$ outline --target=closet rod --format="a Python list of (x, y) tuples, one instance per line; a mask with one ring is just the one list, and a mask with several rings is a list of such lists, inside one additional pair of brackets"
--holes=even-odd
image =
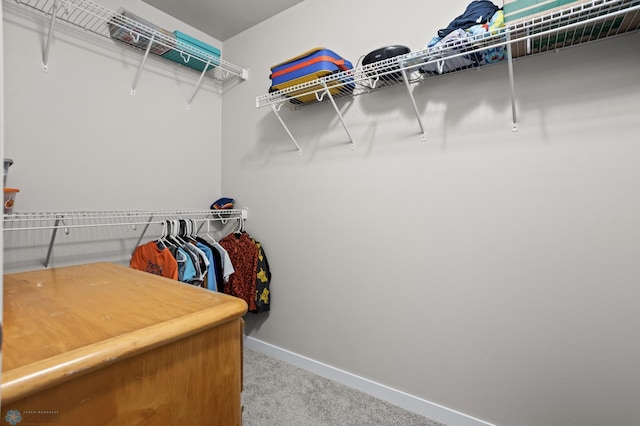
[[(247, 209), (230, 209), (226, 210), (194, 210), (172, 211), (104, 211), (90, 212), (86, 211), (78, 212), (43, 212), (13, 213), (4, 215), (5, 226), (2, 228), (6, 231), (52, 230), (50, 242), (44, 264), (45, 269), (49, 265), (57, 233), (61, 227), (67, 235), (70, 228), (86, 228), (124, 226), (133, 226), (135, 231), (137, 225), (145, 225), (137, 244), (139, 244), (151, 224), (157, 224), (162, 225), (166, 220), (177, 219), (189, 219), (202, 222), (200, 226), (211, 221), (219, 221), (225, 224), (229, 220), (238, 220), (242, 225), (248, 214)], [(6, 226), (10, 223), (18, 224), (22, 222), (37, 222), (39, 223), (29, 226)], [(76, 223), (83, 221), (97, 221), (100, 223)], [(55, 223), (44, 225), (39, 222), (53, 221)]]
[[(4, 231), (16, 231), (39, 230), (56, 229), (61, 228), (65, 229), (80, 228), (123, 226), (150, 225), (152, 224), (163, 225), (164, 220), (160, 221), (130, 222), (105, 223), (93, 224), (78, 224), (70, 225), (57, 223), (52, 225), (40, 226), (19, 227), (5, 228)], [(216, 218), (218, 217), (193, 219), (193, 220), (205, 222), (213, 220), (214, 221), (240, 220), (242, 216), (230, 216), (232, 217)], [(66, 218), (59, 218), (63, 221)]]
[[(180, 218), (191, 218), (201, 220), (207, 219), (211, 220), (222, 221), (239, 217), (246, 219), (248, 215), (248, 209), (229, 209), (227, 210), (187, 210), (165, 211), (94, 211), (58, 212), (19, 212), (4, 215), (4, 223), (56, 221), (60, 219), (66, 222), (77, 221), (104, 221), (100, 223), (90, 223), (70, 224), (60, 227), (69, 228), (124, 225), (145, 225), (149, 223), (162, 223), (161, 219)], [(9, 227), (5, 226), (4, 231), (42, 229), (53, 229), (55, 225), (36, 225), (20, 227)], [(150, 217), (156, 218), (158, 222), (149, 222)], [(120, 222), (105, 222), (108, 220), (113, 221), (120, 220)]]

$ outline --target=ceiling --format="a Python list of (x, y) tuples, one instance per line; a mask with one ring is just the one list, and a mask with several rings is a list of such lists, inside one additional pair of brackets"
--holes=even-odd
[(304, 0), (184, 0), (180, 1), (170, 0), (143, 0), (143, 1), (189, 25), (212, 36), (218, 40), (223, 41), (287, 9), (303, 1)]

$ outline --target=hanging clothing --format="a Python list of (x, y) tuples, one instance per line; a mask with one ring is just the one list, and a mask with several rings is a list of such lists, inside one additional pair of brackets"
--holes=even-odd
[(215, 240), (207, 234), (213, 242), (206, 240), (202, 237), (196, 236), (195, 239), (198, 243), (207, 247), (211, 253), (213, 260), (213, 262), (210, 268), (211, 273), (214, 274), (215, 283), (208, 282), (207, 286), (210, 290), (214, 285), (217, 292), (218, 291), (223, 292), (223, 277), (224, 275), (222, 258), (220, 252), (216, 246), (219, 246)]
[(258, 250), (258, 261), (256, 279), (256, 310), (250, 312), (259, 313), (270, 311), (271, 294), (270, 289), (271, 273), (265, 252), (261, 243), (252, 238), (252, 239)]
[(135, 249), (130, 265), (134, 268), (171, 278), (182, 282), (207, 288), (212, 291), (221, 291), (243, 299), (247, 302), (249, 311), (258, 313), (268, 311), (271, 297), (269, 287), (271, 273), (260, 243), (254, 240), (244, 231), (231, 234), (218, 243), (212, 237), (210, 242), (196, 235), (185, 219), (178, 221), (166, 221), (166, 226), (169, 230), (168, 235), (164, 233), (160, 239), (142, 245)]
[(235, 271), (233, 264), (228, 253), (224, 247), (217, 242), (212, 244), (215, 249), (217, 249), (221, 257), (221, 264), (223, 281), (228, 283), (229, 278)]
[(186, 242), (182, 247), (187, 251), (191, 253), (193, 257), (197, 272), (197, 277), (196, 282), (190, 282), (193, 284), (202, 286), (204, 284), (209, 266), (209, 261), (205, 253), (201, 249), (197, 247), (195, 243), (190, 242)]
[(130, 267), (139, 270), (173, 279), (178, 279), (178, 265), (176, 260), (166, 246), (159, 247), (155, 240), (137, 247), (134, 252), (130, 262)]
[(247, 302), (249, 311), (257, 311), (256, 298), (256, 281), (258, 261), (258, 248), (246, 232), (239, 233), (232, 233), (221, 239), (218, 243), (226, 250), (233, 265), (235, 271), (229, 278), (228, 282), (224, 283), (224, 293), (239, 297)]
[(179, 275), (178, 280), (185, 283), (191, 283), (197, 279), (197, 273), (194, 261), (192, 255), (190, 254), (181, 247), (177, 247), (176, 252), (176, 258), (178, 262), (179, 268)]
[(222, 256), (218, 247), (220, 247), (216, 241), (215, 245), (211, 244), (205, 243), (210, 249), (212, 253), (214, 261), (215, 274), (216, 274), (215, 278), (217, 290), (221, 292), (223, 288), (224, 282), (224, 276), (223, 261)]
[(206, 288), (213, 291), (217, 291), (216, 272), (214, 255), (212, 249), (205, 244), (197, 240), (196, 247), (199, 248), (205, 254), (209, 262), (206, 274)]
[(196, 240), (204, 244), (212, 249), (216, 266), (216, 280), (219, 291), (222, 291), (224, 282), (227, 282), (229, 278), (234, 272), (234, 267), (225, 248), (222, 246), (210, 236), (206, 234), (212, 241), (208, 241), (200, 237), (196, 237)]

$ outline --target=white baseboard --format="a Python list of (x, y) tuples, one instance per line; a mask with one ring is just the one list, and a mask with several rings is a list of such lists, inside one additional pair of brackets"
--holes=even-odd
[(496, 426), (492, 424), (437, 404), (356, 375), (262, 341), (249, 336), (245, 336), (244, 345), (248, 348), (265, 354), (311, 372), (318, 375), (353, 388), (415, 413), (450, 426)]

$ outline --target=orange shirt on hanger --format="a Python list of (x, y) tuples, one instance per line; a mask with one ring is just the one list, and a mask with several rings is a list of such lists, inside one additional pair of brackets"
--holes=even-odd
[(173, 279), (178, 280), (178, 268), (177, 261), (166, 247), (160, 249), (154, 240), (137, 247), (130, 262), (130, 267), (139, 270)]

